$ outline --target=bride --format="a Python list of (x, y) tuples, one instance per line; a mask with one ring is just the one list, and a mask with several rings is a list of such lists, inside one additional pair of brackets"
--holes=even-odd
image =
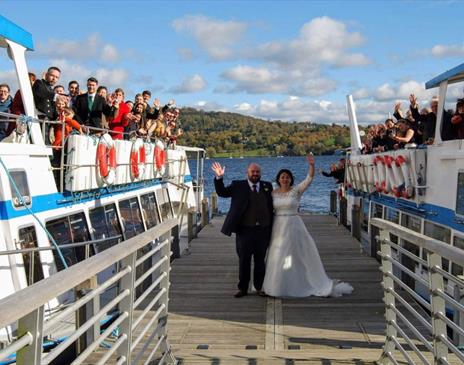
[(312, 155), (308, 155), (309, 171), (307, 177), (297, 186), (293, 187), (294, 180), (291, 171), (284, 169), (280, 170), (276, 178), (278, 189), (273, 190), (272, 194), (275, 213), (271, 239), (266, 265), (266, 270), (263, 289), (267, 295), (278, 297), (336, 296), (352, 293), (353, 288), (350, 284), (334, 281), (327, 276), (314, 241), (305, 226), (302, 219), (298, 214), (299, 203), (302, 195), (310, 184), (314, 175), (314, 159)]

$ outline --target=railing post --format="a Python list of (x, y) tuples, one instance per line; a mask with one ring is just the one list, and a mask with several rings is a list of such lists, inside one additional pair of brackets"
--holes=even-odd
[(219, 210), (218, 209), (218, 196), (216, 192), (213, 192), (211, 195), (211, 205), (212, 215), (218, 214)]
[(337, 211), (337, 192), (333, 190), (331, 191), (330, 192), (330, 214), (336, 215)]
[(345, 197), (341, 197), (340, 200), (340, 211), (338, 219), (338, 223), (343, 225), (346, 226), (347, 224), (347, 200)]
[[(458, 309), (455, 309), (453, 313), (453, 322), (461, 328), (464, 328), (464, 317)], [(456, 301), (463, 305), (464, 305), (464, 297), (462, 293), (462, 290), (459, 285), (455, 285), (454, 287), (454, 291), (453, 296)], [(464, 336), (462, 336), (454, 330), (454, 336), (453, 340), (455, 345), (458, 346), (463, 346), (464, 344)]]
[(428, 253), (428, 261), (430, 293), (431, 315), (433, 334), (434, 360), (434, 364), (440, 364), (442, 359), (446, 361), (448, 354), (448, 349), (446, 344), (441, 339), (447, 337), (446, 323), (438, 317), (438, 313), (446, 316), (445, 301), (443, 298), (438, 295), (438, 292), (444, 292), (443, 276), (435, 269), (436, 267), (441, 268), (442, 264), (442, 259), (440, 255), (435, 253)]
[(126, 334), (126, 342), (118, 348), (117, 352), (120, 359), (124, 358), (124, 361), (119, 363), (127, 365), (131, 363), (132, 340), (133, 307), (135, 290), (136, 264), (136, 260), (137, 250), (131, 254), (125, 257), (121, 262), (121, 270), (127, 267), (131, 267), (131, 271), (122, 278), (120, 282), (120, 291), (129, 290), (130, 294), (122, 299), (119, 305), (119, 309), (120, 313), (127, 312), (129, 316), (120, 324), (120, 335)]
[(359, 241), (361, 240), (361, 210), (359, 205), (354, 205), (352, 206), (351, 225), (351, 235)]
[(32, 340), (31, 344), (19, 350), (17, 354), (16, 364), (21, 365), (37, 365), (41, 364), (43, 337), (44, 306), (41, 306), (26, 316), (19, 319), (18, 324), (18, 339), (29, 332), (32, 336)]
[(179, 258), (181, 257), (180, 252), (180, 240), (179, 235), (180, 237), (179, 230), (179, 225), (177, 225), (173, 227), (171, 231), (172, 239), (172, 246), (173, 258)]
[(196, 211), (192, 208), (190, 210), (189, 208), (187, 215), (188, 233), (188, 243), (190, 243), (194, 237), (194, 215), (196, 215)]
[(208, 200), (209, 199), (205, 198), (202, 200), (201, 209), (201, 228), (205, 227), (209, 222), (209, 213)]
[(392, 363), (388, 357), (387, 354), (393, 355), (395, 348), (395, 344), (392, 339), (397, 337), (397, 331), (393, 325), (396, 321), (396, 314), (393, 308), (395, 308), (395, 298), (393, 294), (394, 290), (394, 280), (388, 275), (393, 275), (393, 263), (388, 259), (392, 259), (392, 250), (390, 245), (388, 244), (387, 239), (390, 235), (384, 229), (380, 233), (380, 243), (382, 256), (381, 263), (382, 263), (381, 270), (383, 275), (383, 279), (382, 283), (384, 290), (385, 315), (386, 321), (386, 339), (382, 356), (377, 363), (386, 364)]
[[(161, 313), (160, 317), (160, 321), (163, 321), (160, 331), (160, 336), (164, 336), (164, 340), (162, 340), (160, 347), (164, 359), (168, 358), (168, 363), (172, 364), (176, 364), (176, 359), (172, 353), (170, 345), (167, 336), (168, 305), (169, 301), (170, 275), (170, 262), (169, 257), (171, 252), (170, 243), (162, 249), (162, 257), (167, 256), (168, 258), (161, 266), (161, 274), (165, 273), (165, 275), (161, 282), (161, 288), (164, 288), (165, 290), (161, 303), (164, 304), (164, 308)], [(170, 242), (171, 242), (171, 238), (168, 238)]]

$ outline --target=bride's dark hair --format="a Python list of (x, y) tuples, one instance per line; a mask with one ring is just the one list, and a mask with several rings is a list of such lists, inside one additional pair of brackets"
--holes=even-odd
[(290, 185), (291, 186), (293, 186), (294, 180), (294, 179), (293, 175), (291, 171), (287, 169), (281, 169), (277, 174), (276, 178), (276, 182), (279, 187), (280, 187), (279, 179), (282, 174), (284, 173), (288, 174), (291, 180)]

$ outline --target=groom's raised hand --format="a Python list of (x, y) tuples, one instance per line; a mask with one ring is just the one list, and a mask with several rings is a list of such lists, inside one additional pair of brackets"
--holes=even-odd
[(221, 166), (218, 162), (214, 162), (212, 165), (212, 169), (215, 174), (216, 178), (222, 178), (225, 172), (225, 167)]

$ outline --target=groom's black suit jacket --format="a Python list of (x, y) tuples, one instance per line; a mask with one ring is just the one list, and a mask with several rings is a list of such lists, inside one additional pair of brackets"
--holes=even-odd
[[(250, 187), (247, 180), (234, 180), (229, 186), (225, 187), (223, 180), (223, 178), (215, 178), (214, 181), (216, 193), (221, 197), (227, 198), (231, 198), (231, 204), (223, 225), (221, 232), (229, 236), (234, 232), (237, 232), (237, 229), (242, 219), (242, 217), (248, 206), (249, 200)], [(259, 186), (259, 191), (264, 191), (266, 195), (267, 205), (271, 218), (272, 216), (273, 209), (272, 196), (272, 185), (270, 182), (260, 181)]]

